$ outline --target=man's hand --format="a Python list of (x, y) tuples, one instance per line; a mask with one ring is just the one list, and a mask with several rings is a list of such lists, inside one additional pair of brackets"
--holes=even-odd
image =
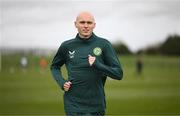
[(63, 85), (64, 91), (68, 91), (70, 88), (72, 83), (69, 81), (67, 82), (65, 82), (64, 87)]
[(96, 59), (97, 58), (90, 55), (88, 55), (88, 61), (90, 65), (91, 66), (92, 66)]

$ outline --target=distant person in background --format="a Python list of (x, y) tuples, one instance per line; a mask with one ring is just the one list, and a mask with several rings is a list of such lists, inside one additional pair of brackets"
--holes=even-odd
[(47, 62), (45, 58), (43, 57), (41, 57), (39, 61), (40, 71), (40, 73), (44, 73), (44, 72), (47, 67)]
[[(62, 89), (65, 91), (64, 96), (64, 105), (65, 111), (68, 116), (80, 116), (78, 115), (85, 116), (101, 116), (105, 114), (106, 103), (105, 96), (104, 87), (107, 77), (107, 76), (120, 81), (123, 77), (123, 72), (119, 61), (117, 55), (110, 42), (105, 39), (97, 36), (93, 33), (93, 28), (94, 30), (96, 24), (94, 18), (92, 14), (88, 12), (81, 12), (77, 17), (75, 22), (75, 26), (79, 32), (74, 39), (69, 40), (62, 43), (54, 58), (52, 62), (51, 69), (54, 78)], [(68, 78), (66, 81), (63, 77), (60, 70), (63, 64), (65, 64), (68, 72)]]
[(22, 66), (22, 70), (25, 74), (28, 64), (28, 60), (26, 56), (22, 56), (20, 60), (21, 68)]
[(137, 74), (140, 74), (138, 75), (142, 74), (143, 66), (143, 62), (142, 55), (140, 53), (137, 55), (136, 66)]

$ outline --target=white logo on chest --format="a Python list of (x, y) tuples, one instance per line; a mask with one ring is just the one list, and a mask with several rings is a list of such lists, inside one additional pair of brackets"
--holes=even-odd
[(70, 58), (74, 58), (75, 52), (76, 51), (69, 51), (69, 56)]

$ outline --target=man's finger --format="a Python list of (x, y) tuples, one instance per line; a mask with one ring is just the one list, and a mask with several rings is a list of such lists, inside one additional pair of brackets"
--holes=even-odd
[(64, 87), (70, 87), (70, 85), (65, 84)]
[(67, 91), (68, 91), (70, 87), (68, 86), (64, 86), (64, 90)]
[(69, 81), (64, 83), (67, 85), (69, 85), (73, 84)]
[(70, 85), (72, 84), (70, 81), (66, 82)]
[(65, 82), (64, 86), (64, 90), (67, 91), (68, 91), (71, 86), (72, 83), (69, 81), (67, 82)]

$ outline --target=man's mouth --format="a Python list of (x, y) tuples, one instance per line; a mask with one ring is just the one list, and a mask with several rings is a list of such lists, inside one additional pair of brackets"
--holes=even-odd
[(83, 30), (84, 33), (88, 33), (90, 31), (88, 30)]

